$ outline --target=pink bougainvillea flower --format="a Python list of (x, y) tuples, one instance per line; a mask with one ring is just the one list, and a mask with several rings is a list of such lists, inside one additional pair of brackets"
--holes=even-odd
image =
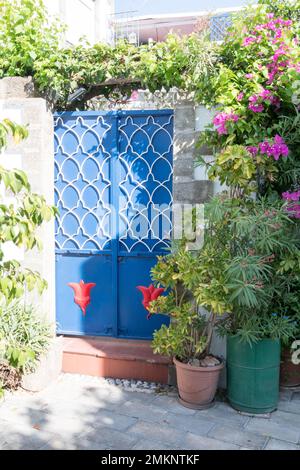
[(258, 96), (256, 95), (251, 95), (249, 98), (249, 102), (254, 103), (256, 103), (258, 100)]
[(137, 101), (139, 98), (139, 92), (137, 90), (133, 90), (133, 91), (130, 97), (130, 100), (135, 101)]
[(281, 136), (277, 135), (276, 135), (274, 139), (274, 142), (272, 146), (272, 153), (275, 160), (278, 160), (280, 156), (287, 157), (289, 153), (289, 151), (288, 147), (285, 143), (283, 138)]
[(288, 191), (282, 193), (283, 200), (284, 199), (288, 201), (299, 201), (300, 197), (300, 190), (292, 192)]
[(259, 113), (264, 111), (264, 106), (261, 104), (251, 104), (251, 102), (248, 106), (248, 108), (252, 111), (256, 113)]
[[(148, 286), (150, 287), (141, 286), (137, 286), (137, 289), (141, 291), (143, 295), (143, 298), (142, 303), (145, 309), (149, 311), (150, 303), (151, 301), (155, 300), (160, 296), (161, 296), (164, 291), (164, 288), (155, 288), (153, 284), (152, 284)], [(151, 316), (151, 313), (148, 313), (147, 318), (148, 320)]]
[(239, 101), (243, 101), (242, 100), (244, 97), (244, 92), (240, 92), (237, 96), (237, 100)]
[(273, 142), (265, 141), (259, 144), (259, 148), (261, 153), (273, 158), (277, 161), (281, 156), (283, 157), (287, 157), (289, 153), (289, 149), (284, 140), (281, 136), (277, 135), (274, 138)]
[(260, 97), (265, 100), (271, 100), (273, 96), (270, 90), (264, 89), (259, 93), (259, 95)]
[(75, 294), (74, 301), (81, 309), (83, 313), (84, 317), (86, 314), (86, 309), (87, 307), (90, 303), (90, 292), (92, 288), (96, 286), (96, 284), (94, 283), (87, 283), (86, 285), (82, 279), (79, 283), (68, 283), (68, 287), (69, 286), (73, 289)]
[(267, 154), (265, 155), (271, 156), (271, 146), (269, 142), (267, 141), (265, 141), (259, 144), (259, 148), (262, 154)]
[(258, 153), (258, 149), (259, 150), (257, 146), (248, 146), (247, 149), (251, 154), (254, 158)]
[(278, 61), (278, 59), (282, 56), (287, 54), (288, 50), (288, 49), (285, 45), (281, 45), (275, 52), (271, 59), (274, 62)]
[(278, 29), (275, 34), (275, 43), (276, 41), (276, 40), (281, 38), (282, 36), (283, 31), (280, 29)]
[(274, 106), (278, 109), (280, 106), (280, 100), (278, 97), (274, 96), (270, 90), (266, 89), (263, 88), (259, 94), (257, 95), (253, 95), (249, 97), (249, 109), (250, 109), (255, 112), (260, 112), (264, 109), (260, 108), (263, 106), (262, 100), (268, 102)]
[[(259, 113), (264, 111), (264, 107), (262, 103), (258, 102), (258, 100), (262, 98), (261, 95), (253, 95), (249, 97), (249, 102), (248, 109), (256, 113)], [(265, 93), (268, 90), (264, 90)]]
[(288, 191), (283, 193), (281, 198), (293, 203), (289, 203), (286, 209), (289, 214), (292, 218), (300, 219), (300, 206), (299, 202), (300, 196), (300, 190), (296, 191), (292, 192)]
[(214, 117), (213, 122), (213, 124), (217, 127), (217, 131), (219, 135), (223, 135), (228, 133), (225, 123), (229, 121), (236, 122), (238, 121), (239, 117), (237, 114), (230, 112), (232, 113), (221, 112), (223, 113), (219, 113)]
[(298, 219), (300, 219), (300, 204), (291, 204), (288, 208), (287, 206), (287, 211), (289, 212), (291, 217)]
[(300, 64), (295, 64), (291, 66), (296, 70), (296, 72), (300, 73)]
[(255, 37), (250, 36), (245, 38), (244, 37), (242, 44), (242, 46), (247, 46), (255, 42), (257, 42), (257, 38)]

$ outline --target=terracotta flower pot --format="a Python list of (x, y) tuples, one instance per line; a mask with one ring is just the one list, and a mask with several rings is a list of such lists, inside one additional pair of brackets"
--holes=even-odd
[(289, 348), (284, 348), (281, 353), (280, 374), (280, 385), (286, 387), (294, 387), (300, 385), (300, 364), (297, 365), (292, 362), (291, 358), (292, 354)]
[(208, 408), (213, 402), (217, 388), (221, 370), (225, 367), (223, 362), (216, 366), (200, 367), (186, 364), (174, 359), (174, 363), (176, 368), (177, 378), (177, 383), (179, 395), (179, 400), (185, 407), (196, 409), (201, 409)]

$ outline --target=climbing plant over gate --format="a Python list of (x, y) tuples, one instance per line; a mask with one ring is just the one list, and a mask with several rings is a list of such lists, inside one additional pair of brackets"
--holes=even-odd
[[(144, 45), (137, 47), (123, 41), (113, 46), (101, 43), (91, 46), (83, 43), (77, 46), (61, 48), (63, 27), (56, 21), (51, 19), (41, 0), (0, 0), (0, 78), (8, 76), (33, 76), (38, 90), (54, 103), (56, 108), (63, 109), (68, 105), (68, 96), (79, 87), (84, 87), (89, 93), (96, 86), (93, 92), (108, 94), (112, 92), (114, 83), (125, 85), (129, 91), (138, 85), (153, 91), (157, 89), (176, 87), (187, 90), (195, 90), (200, 98), (209, 91), (207, 86), (210, 75), (214, 73), (217, 56), (217, 46), (198, 34), (182, 38), (170, 35), (165, 42), (155, 44), (151, 47)], [(87, 98), (81, 103), (77, 103), (82, 109)]]
[[(164, 42), (156, 43), (152, 46), (144, 45), (137, 47), (125, 42), (120, 42), (114, 46), (100, 43), (93, 46), (83, 43), (74, 47), (61, 47), (64, 26), (56, 20), (51, 19), (41, 0), (0, 0), (0, 78), (11, 76), (33, 76), (37, 89), (47, 97), (58, 110), (69, 107), (68, 96), (82, 86), (87, 92), (84, 99), (75, 105), (81, 109), (85, 109), (87, 99), (96, 94), (110, 95), (116, 85), (129, 92), (138, 86), (152, 90), (176, 88), (195, 93), (195, 101), (214, 104), (218, 95), (219, 83), (218, 78), (222, 69), (222, 64), (227, 62), (227, 50), (210, 41), (208, 35), (196, 33), (182, 38), (171, 35)], [(260, 8), (286, 19), (290, 19), (299, 25), (299, 0), (291, 2), (259, 0)], [(252, 17), (254, 10), (250, 8), (241, 13), (241, 17)], [(241, 33), (234, 29), (230, 33), (234, 36)]]

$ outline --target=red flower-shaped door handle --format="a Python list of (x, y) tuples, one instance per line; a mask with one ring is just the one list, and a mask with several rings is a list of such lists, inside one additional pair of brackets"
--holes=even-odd
[[(143, 295), (143, 298), (142, 303), (145, 309), (149, 311), (149, 306), (150, 302), (157, 299), (164, 292), (164, 288), (155, 288), (153, 284), (152, 283), (149, 287), (141, 286), (137, 286), (137, 289), (141, 291)], [(151, 316), (151, 313), (148, 313), (147, 318), (148, 320)]]
[(84, 317), (86, 314), (86, 309), (87, 307), (90, 303), (90, 292), (92, 288), (96, 286), (96, 284), (94, 283), (87, 283), (86, 285), (82, 279), (79, 283), (68, 283), (68, 287), (69, 286), (73, 289), (75, 294), (74, 301), (81, 309), (83, 313)]

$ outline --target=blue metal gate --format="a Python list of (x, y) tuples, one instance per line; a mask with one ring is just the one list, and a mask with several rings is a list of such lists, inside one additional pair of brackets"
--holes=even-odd
[(171, 110), (155, 111), (69, 112), (55, 114), (55, 198), (59, 213), (56, 219), (56, 303), (58, 332), (73, 335), (92, 335), (137, 338), (151, 338), (153, 333), (166, 319), (160, 315), (147, 320), (147, 312), (142, 305), (141, 293), (136, 289), (138, 285), (148, 286), (151, 282), (150, 269), (155, 264), (157, 255), (166, 253), (166, 249), (169, 245), (172, 228), (172, 166), (173, 114)]

